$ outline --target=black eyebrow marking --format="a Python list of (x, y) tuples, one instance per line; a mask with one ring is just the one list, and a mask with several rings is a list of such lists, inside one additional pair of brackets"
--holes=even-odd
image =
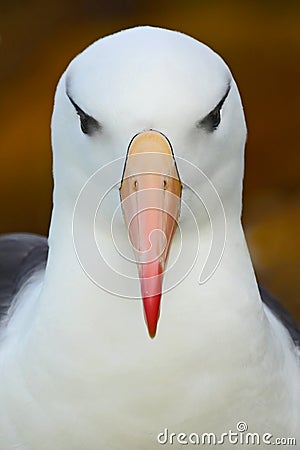
[(66, 94), (70, 101), (73, 106), (78, 114), (81, 115), (79, 114), (85, 115), (89, 117), (92, 117), (90, 116), (79, 107), (72, 98), (68, 92), (66, 92)]
[(221, 109), (230, 91), (231, 87), (231, 82), (229, 81), (227, 85), (227, 89), (226, 89), (225, 93), (221, 99), (217, 104), (209, 113), (209, 114), (213, 111), (217, 109)]
[(230, 91), (231, 87), (231, 83), (229, 80), (227, 87), (227, 89), (224, 95), (220, 101), (216, 106), (216, 108), (221, 108), (223, 105)]
[(227, 88), (224, 95), (214, 108), (203, 118), (197, 121), (196, 123), (196, 127), (199, 128), (204, 128), (208, 131), (211, 132), (217, 129), (219, 124), (221, 120), (221, 110), (224, 103), (230, 91), (231, 87), (231, 83), (230, 80), (227, 84)]
[(83, 133), (85, 134), (92, 135), (94, 131), (100, 130), (102, 127), (100, 123), (94, 118), (81, 109), (72, 98), (70, 94), (66, 91), (66, 94), (71, 103), (75, 109), (80, 119), (81, 127)]

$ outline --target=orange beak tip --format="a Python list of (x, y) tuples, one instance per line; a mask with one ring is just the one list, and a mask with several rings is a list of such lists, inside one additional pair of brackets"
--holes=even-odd
[(150, 297), (144, 297), (143, 299), (144, 313), (149, 335), (152, 340), (154, 338), (156, 334), (158, 321), (160, 313), (160, 306), (161, 294), (157, 294)]

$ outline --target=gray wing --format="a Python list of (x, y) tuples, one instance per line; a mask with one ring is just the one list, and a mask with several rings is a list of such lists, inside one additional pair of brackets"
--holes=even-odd
[(5, 316), (17, 292), (27, 279), (36, 271), (45, 268), (48, 254), (48, 247), (47, 238), (42, 236), (26, 233), (16, 233), (0, 235), (0, 320)]
[(271, 294), (262, 286), (258, 284), (259, 289), (262, 300), (269, 308), (273, 313), (281, 322), (289, 332), (295, 344), (300, 348), (300, 328), (299, 326), (276, 298)]

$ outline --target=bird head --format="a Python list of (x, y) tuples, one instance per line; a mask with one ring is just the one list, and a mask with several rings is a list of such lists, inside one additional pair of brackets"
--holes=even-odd
[[(72, 215), (82, 189), (98, 170), (102, 171), (95, 186), (95, 191), (112, 192), (111, 200), (103, 208), (104, 214), (118, 210), (122, 213), (115, 219), (119, 236), (127, 237), (137, 270), (147, 326), (151, 337), (155, 335), (159, 314), (164, 276), (172, 243), (180, 222), (184, 225), (186, 218), (182, 206), (183, 201), (190, 206), (194, 202), (190, 186), (207, 197), (211, 210), (214, 210), (214, 199), (206, 182), (208, 178), (220, 196), (230, 220), (240, 219), (243, 166), (243, 152), (246, 135), (246, 127), (239, 93), (229, 69), (222, 59), (207, 46), (188, 36), (174, 31), (150, 27), (138, 27), (117, 33), (96, 41), (72, 61), (61, 78), (57, 89), (52, 124), (52, 134), (55, 172), (54, 213)], [(101, 169), (109, 166), (112, 161), (118, 161), (114, 170), (115, 182), (109, 187), (110, 171)], [(80, 223), (84, 224), (88, 213), (79, 211)], [(188, 167), (199, 167), (203, 176)], [(103, 227), (98, 226), (98, 232), (104, 234)], [(120, 251), (116, 258), (124, 259)]]

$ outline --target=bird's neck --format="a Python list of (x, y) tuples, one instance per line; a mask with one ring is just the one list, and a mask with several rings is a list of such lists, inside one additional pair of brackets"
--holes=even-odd
[[(94, 250), (98, 248), (101, 258), (97, 259), (89, 258), (90, 244), (88, 237), (89, 229), (81, 235), (82, 241), (81, 246), (74, 245), (73, 222), (72, 211), (54, 209), (50, 238), (50, 250), (44, 286), (41, 296), (40, 314), (45, 322), (45, 329), (53, 327), (52, 332), (68, 333), (71, 339), (82, 340), (82, 336), (101, 342), (103, 336), (134, 341), (141, 336), (147, 338), (143, 320), (140, 300), (132, 298), (140, 296), (140, 290), (136, 266), (120, 256), (119, 249), (114, 248), (116, 241), (109, 243), (111, 236), (103, 228), (98, 234)], [(180, 229), (175, 235), (164, 281), (164, 292), (162, 298), (162, 306), (161, 329), (168, 323), (168, 314), (163, 314), (165, 309), (169, 310), (173, 318), (178, 313), (176, 327), (180, 326), (180, 311), (186, 311), (188, 320), (194, 320), (190, 317), (191, 311), (202, 310), (204, 318), (219, 312), (230, 311), (231, 317), (242, 318), (247, 317), (250, 329), (250, 317), (261, 322), (263, 313), (256, 282), (241, 225), (239, 220), (225, 221), (223, 217), (211, 227), (209, 222), (194, 234), (189, 233), (191, 226), (198, 226), (191, 217), (183, 218)], [(116, 238), (123, 232), (116, 224), (115, 234)], [(94, 260), (94, 266), (84, 266), (90, 260)], [(129, 291), (133, 294), (131, 298), (124, 298)], [(137, 277), (132, 282), (128, 281), (129, 276)], [(121, 248), (124, 242), (120, 239), (117, 243)], [(86, 218), (82, 217), (82, 231)], [(102, 257), (107, 264), (104, 268)], [(128, 326), (133, 331), (128, 334)], [(199, 217), (200, 225), (203, 218)]]
[[(49, 373), (54, 374), (51, 382), (58, 392), (63, 392), (71, 385), (72, 399), (74, 391), (83, 393), (78, 408), (86, 402), (94, 403), (94, 391), (105, 392), (107, 386), (119, 385), (125, 389), (123, 380), (131, 379), (134, 386), (146, 375), (149, 379), (172, 380), (173, 386), (181, 386), (182, 380), (189, 380), (191, 367), (197, 363), (197, 378), (209, 374), (218, 376), (220, 367), (227, 371), (232, 366), (234, 353), (237, 374), (248, 364), (261, 364), (263, 377), (263, 368), (272, 366), (283, 354), (270, 330), (259, 297), (256, 284), (241, 225), (228, 222), (225, 247), (218, 265), (206, 282), (199, 284), (199, 276), (205, 263), (210, 245), (211, 229), (202, 228), (200, 249), (193, 267), (187, 267), (188, 271), (179, 284), (173, 286), (163, 294), (157, 337), (152, 341), (148, 336), (144, 322), (140, 300), (125, 299), (106, 292), (90, 279), (78, 260), (72, 237), (72, 214), (67, 217), (66, 209), (58, 214), (54, 211), (50, 241), (50, 251), (45, 280), (35, 313), (35, 320), (22, 343), (24, 351), (18, 353), (18, 365), (23, 368), (23, 375), (30, 380), (29, 391), (40, 389)], [(184, 242), (187, 258), (195, 252), (195, 239), (188, 234)], [(173, 245), (175, 257), (181, 243), (177, 232)], [(183, 221), (182, 232), (189, 225)], [(165, 285), (171, 280), (166, 273)], [(106, 241), (107, 237), (103, 234), (99, 237)], [(169, 266), (174, 262), (171, 254)], [(114, 289), (122, 289), (122, 283)], [(115, 382), (111, 383), (111, 376), (115, 377)], [(115, 394), (109, 390), (109, 398)], [(35, 370), (37, 360), (39, 367)]]

